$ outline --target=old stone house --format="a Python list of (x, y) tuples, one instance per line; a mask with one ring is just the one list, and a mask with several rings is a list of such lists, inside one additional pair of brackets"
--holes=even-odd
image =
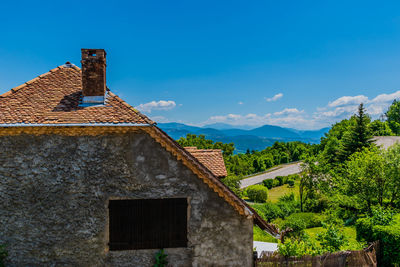
[(267, 224), (243, 201), (231, 192), (218, 178), (222, 172), (197, 159), (193, 148), (184, 149), (157, 127), (155, 123), (125, 102), (106, 87), (106, 52), (101, 49), (82, 49), (82, 69), (68, 62), (19, 86), (0, 96), (0, 243), (6, 244), (8, 253), (7, 264), (11, 266), (152, 266), (156, 252), (164, 247), (171, 266), (252, 266), (253, 223), (272, 233), (276, 230)]

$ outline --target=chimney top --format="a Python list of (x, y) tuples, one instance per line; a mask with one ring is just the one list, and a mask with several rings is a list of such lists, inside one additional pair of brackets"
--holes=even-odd
[(104, 99), (106, 91), (106, 53), (104, 49), (81, 49), (82, 59), (81, 57), (82, 71), (82, 91), (83, 97), (82, 102), (85, 104), (97, 104), (104, 103)]

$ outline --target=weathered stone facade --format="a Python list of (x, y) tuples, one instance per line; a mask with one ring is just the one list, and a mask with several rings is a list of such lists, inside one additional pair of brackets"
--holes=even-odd
[(99, 136), (22, 135), (0, 137), (0, 196), (2, 200), (0, 204), (0, 243), (7, 244), (9, 254), (8, 261), (9, 266), (153, 266), (156, 250), (108, 251), (108, 199), (119, 199), (185, 197), (189, 198), (188, 231), (188, 247), (165, 249), (171, 266), (252, 266), (252, 233), (253, 221), (241, 215), (230, 205), (213, 191), (199, 178), (147, 134), (140, 133), (114, 134)]

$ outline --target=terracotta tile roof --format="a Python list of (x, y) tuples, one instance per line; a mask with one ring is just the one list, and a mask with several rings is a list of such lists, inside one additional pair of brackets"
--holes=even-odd
[(198, 149), (195, 147), (184, 147), (187, 151), (197, 159), (201, 163), (211, 171), (215, 176), (220, 178), (222, 177), (226, 177), (227, 175), (227, 171), (225, 166), (223, 157), (222, 152), (220, 149)]
[(63, 65), (37, 77), (17, 87), (12, 89), (8, 92), (0, 95), (0, 126), (6, 124), (20, 124), (24, 125), (35, 124), (89, 124), (104, 123), (119, 124), (123, 123), (138, 124), (154, 124), (151, 120), (136, 110), (113, 93), (109, 91), (104, 105), (85, 107), (79, 105), (82, 97), (81, 70), (77, 67), (73, 65)]

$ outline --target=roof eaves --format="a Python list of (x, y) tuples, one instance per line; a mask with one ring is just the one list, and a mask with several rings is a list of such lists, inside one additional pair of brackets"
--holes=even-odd
[(19, 123), (13, 123), (9, 124), (0, 124), (0, 127), (75, 127), (86, 126), (90, 127), (97, 126), (101, 127), (108, 126), (112, 127), (113, 126), (121, 126), (132, 127), (141, 126), (139, 127), (146, 126), (151, 126), (151, 124), (129, 123), (43, 123), (39, 124)]

